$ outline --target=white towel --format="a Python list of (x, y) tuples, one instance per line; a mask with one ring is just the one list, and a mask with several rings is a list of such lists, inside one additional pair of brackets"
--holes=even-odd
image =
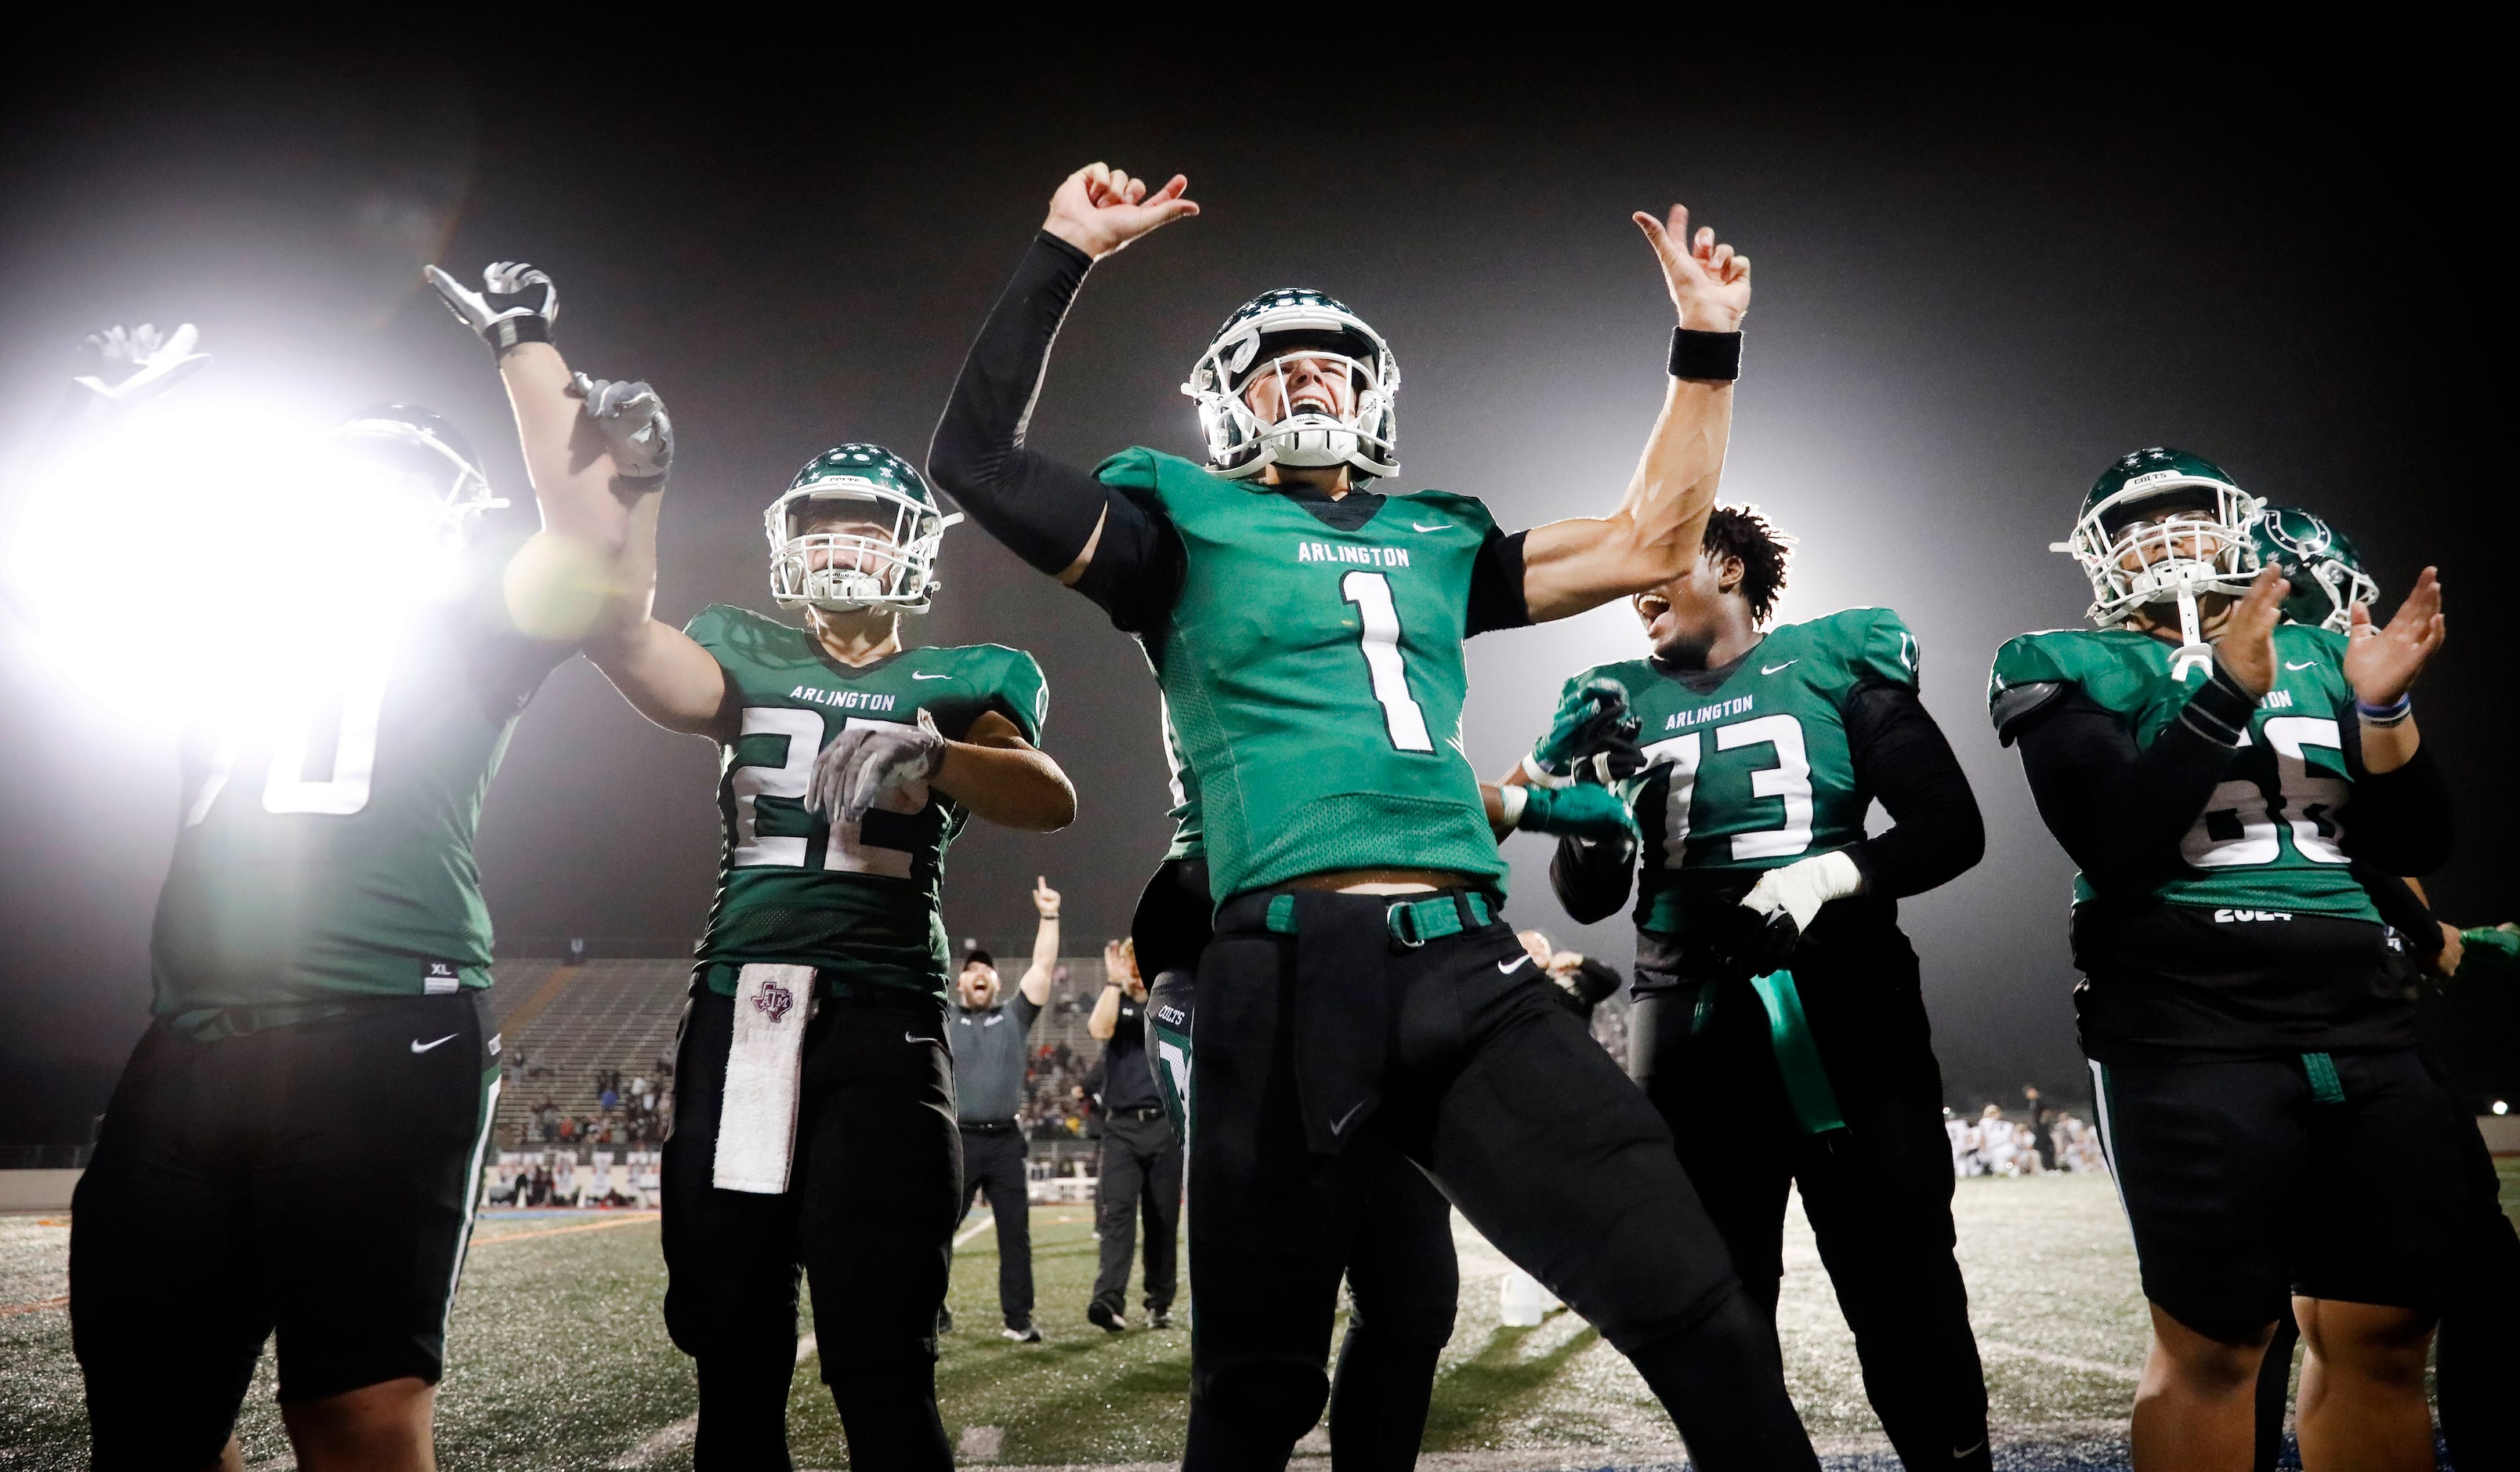
[(814, 1009), (815, 968), (800, 965), (747, 964), (740, 968), (732, 1037), (721, 1098), (721, 1117), (713, 1167), (713, 1183), (717, 1188), (764, 1194), (784, 1194), (789, 1180), (800, 1094), (803, 1036)]

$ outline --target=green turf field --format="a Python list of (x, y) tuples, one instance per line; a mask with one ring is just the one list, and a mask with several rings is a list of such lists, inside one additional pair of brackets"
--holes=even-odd
[[(519, 1469), (687, 1468), (694, 1391), (689, 1363), (665, 1341), (658, 1313), (664, 1279), (651, 1216), (485, 1217), (457, 1305), (438, 1422), (442, 1465)], [(969, 1465), (1159, 1462), (1179, 1454), (1189, 1358), (1187, 1329), (1104, 1334), (1082, 1316), (1096, 1262), (1089, 1208), (1040, 1207), (1033, 1214), (1042, 1346), (1013, 1346), (996, 1336), (994, 1233), (980, 1232), (958, 1253), (952, 1304), (960, 1328), (946, 1339), (938, 1385), (947, 1424)], [(1960, 1181), (1955, 1211), (2001, 1444), (2121, 1431), (2146, 1338), (2130, 1243), (2105, 1177)], [(1462, 1311), (1436, 1391), (1426, 1447), (1482, 1466), (1586, 1464), (1678, 1455), (1671, 1430), (1632, 1370), (1584, 1324), (1561, 1311), (1536, 1329), (1500, 1327), (1494, 1253), (1464, 1236)], [(63, 1219), (0, 1218), (0, 1470), (83, 1466), (84, 1422), (63, 1309), (68, 1230)], [(1847, 1334), (1797, 1212), (1792, 1212), (1780, 1328), (1794, 1396), (1823, 1451), (1878, 1449)], [(846, 1466), (840, 1430), (808, 1357), (790, 1400), (791, 1436), (799, 1467)], [(266, 1361), (241, 1424), (249, 1465), (288, 1466)], [(2505, 1203), (2520, 1203), (2520, 1162), (2505, 1165)]]

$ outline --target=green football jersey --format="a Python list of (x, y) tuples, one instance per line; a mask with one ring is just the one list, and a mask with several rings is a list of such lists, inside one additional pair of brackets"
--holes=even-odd
[(1373, 866), (1453, 870), (1500, 883), (1505, 871), (1460, 734), (1473, 573), (1495, 523), (1477, 499), (1431, 490), (1382, 497), (1363, 526), (1342, 531), (1275, 488), (1222, 479), (1184, 459), (1135, 447), (1105, 460), (1096, 474), (1111, 486), (1151, 494), (1177, 529), (1187, 556), (1182, 586), (1164, 621), (1146, 641), (1190, 770), (1196, 774), (1213, 895), (1218, 900), (1313, 873)]
[(229, 1008), (229, 1028), (264, 1027), (351, 996), (429, 994), (489, 986), (492, 934), (472, 848), (483, 796), (525, 702), (568, 649), (528, 640), (508, 619), (496, 556), (461, 601), (424, 609), (398, 633), (381, 634), (356, 667), (303, 671), (287, 696), (226, 725), (196, 725), (184, 738), (183, 808), (172, 862), (156, 910), (152, 946), (156, 1013), (193, 1027)]
[(1162, 732), (1169, 776), (1169, 789), (1174, 802), (1168, 813), (1175, 825), (1172, 841), (1165, 854), (1165, 861), (1205, 857), (1206, 848), (1201, 823), (1198, 781), (1184, 753), (1167, 707), (1162, 713)]
[(1895, 612), (1878, 608), (1849, 610), (1773, 629), (1722, 678), (1688, 680), (1642, 659), (1596, 667), (1573, 676), (1567, 690), (1601, 676), (1627, 689), (1647, 767), (1622, 786), (1633, 802), (1641, 838), (1642, 871), (1635, 919), (1641, 929), (1680, 936), (1707, 906), (1733, 903), (1759, 872), (1852, 845), (1863, 838), (1869, 797), (1858, 784), (1844, 719), (1845, 703), (1860, 682), (1878, 678), (1914, 689), (1918, 676), (1918, 643)]
[(963, 739), (983, 712), (998, 711), (1037, 744), (1047, 711), (1047, 683), (1031, 655), (999, 645), (911, 649), (862, 668), (831, 661), (806, 629), (720, 604), (703, 610), (685, 630), (717, 660), (741, 704), (741, 735), (723, 754), (719, 803), (725, 832), (720, 886), (698, 952), (698, 975), (715, 992), (733, 994), (741, 965), (756, 962), (814, 965), (829, 995), (912, 991), (943, 998), (949, 973), (939, 893), (946, 851), (968, 819), (967, 808), (931, 789), (907, 793), (868, 813), (861, 824), (835, 826), (802, 803), (814, 761), (825, 743), (854, 725), (914, 721), (924, 709), (947, 739)]
[[(2273, 630), (2278, 672), (2210, 801), (2181, 844), (2186, 869), (2152, 892), (2163, 902), (2201, 907), (2249, 907), (2378, 921), (2378, 915), (2340, 843), (2353, 782), (2342, 746), (2353, 695), (2342, 669), (2344, 635), (2288, 621)], [(2076, 629), (2021, 635), (2000, 648), (1991, 672), (1990, 703), (2014, 687), (2048, 681), (2072, 685), (2119, 719), (2138, 747), (2148, 746), (2179, 714), (2199, 684), (2171, 677), (2172, 645), (2129, 629)], [(2077, 874), (2073, 900), (2079, 905), (2094, 897), (2087, 880)]]

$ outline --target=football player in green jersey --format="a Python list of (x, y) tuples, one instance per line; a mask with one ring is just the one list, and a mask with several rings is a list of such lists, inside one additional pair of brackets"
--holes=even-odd
[[(662, 1165), (667, 1324), (675, 1343), (698, 1362), (698, 1468), (784, 1467), (800, 1267), (811, 1276), (819, 1360), (858, 1465), (902, 1469), (952, 1465), (934, 1400), (933, 1368), (961, 1174), (945, 1011), (950, 970), (938, 897), (946, 851), (971, 816), (1043, 833), (1072, 820), (1075, 797), (1059, 767), (1037, 748), (1048, 693), (1034, 659), (1007, 646), (913, 647), (900, 619), (929, 608), (946, 516), (917, 469), (878, 445), (849, 442), (815, 455), (765, 512), (773, 600), (804, 611), (804, 626), (715, 604), (678, 629), (652, 617), (660, 479), (638, 483), (619, 505), (633, 530), (609, 575), (610, 601), (586, 652), (637, 710), (666, 729), (708, 737), (721, 751), (722, 878), (698, 955), (676, 1065), (675, 1127)], [(509, 378), (529, 464), (566, 461), (576, 443), (633, 444), (661, 412), (647, 390), (571, 377), (556, 362), (530, 389)]]
[(1269, 291), (1232, 313), (1190, 379), (1208, 449), (1203, 463), (1132, 447), (1086, 474), (1024, 449), (1022, 438), (1055, 334), (1092, 263), (1195, 208), (1179, 177), (1157, 189), (1098, 163), (1070, 175), (970, 352), (930, 452), (938, 480), (1018, 555), (1091, 598), (1144, 642), (1199, 788), (1216, 934), (1200, 959), (1190, 1181), (1194, 1334), (1189, 1467), (1280, 1467), (1322, 1410), (1335, 1292), (1392, 1153), (1418, 1163), (1490, 1240), (1551, 1286), (1637, 1363), (1705, 1466), (1815, 1466), (1782, 1384), (1774, 1329), (1743, 1294), (1650, 1106), (1563, 1007), (1497, 912), (1503, 864), (1460, 734), (1466, 636), (1577, 613), (1667, 581), (1693, 556), (1722, 468), (1749, 269), (1709, 232), (1639, 214), (1679, 313), (1663, 407), (1626, 494), (1607, 514), (1507, 534), (1471, 496), (1368, 489), (1396, 473), (1397, 357), (1364, 319), (1319, 291)]
[[(223, 715), (187, 734), (180, 827), (153, 931), (154, 1019), (117, 1082), (94, 1158), (75, 1193), (70, 1267), (73, 1343), (85, 1373), (97, 1468), (241, 1466), (232, 1427), (264, 1342), (277, 1334), (282, 1412), (301, 1468), (418, 1469), (432, 1466), (431, 1407), (497, 1090), (496, 1031), (486, 1004), (492, 940), (472, 848), (481, 801), (520, 710), (574, 640), (552, 616), (573, 558), (604, 553), (615, 467), (599, 455), (571, 476), (536, 480), (543, 529), (523, 546), (480, 536), (478, 516), (499, 502), (455, 428), (427, 411), (396, 404), (361, 413), (340, 427), (318, 487), (343, 542), (325, 551), (327, 575), (354, 559), (363, 595), (355, 604), (297, 608), (277, 665), (291, 697), (251, 688)], [(537, 280), (505, 280), (507, 308), (546, 339), (555, 299)]]
[[(2456, 1465), (2490, 1465), (2504, 1444), (2499, 1398), (2520, 1373), (2520, 1343), (2509, 1327), (2520, 1320), (2520, 1235), (2499, 1206), (2499, 1177), (2481, 1135), (2469, 1130), (2461, 1138), (2470, 1198), (2460, 1215), (2464, 1257), (2452, 1296), (2442, 1305), (2435, 1353), (2435, 1403), (2444, 1446)], [(2262, 565), (2278, 569), (2289, 587), (2281, 606), (2284, 619), (2343, 633), (2354, 628), (2353, 609), (2376, 607), (2381, 591), (2348, 537), (2324, 519), (2302, 508), (2266, 506), (2251, 523), (2252, 543)], [(2355, 865), (2383, 920), (2401, 936), (2409, 963), (2441, 982), (2490, 971), (2508, 956), (2513, 937), (2492, 928), (2459, 929), (2434, 916), (2420, 883)], [(2271, 1472), (2279, 1457), (2299, 1327), (2287, 1305), (2259, 1371), (2256, 1468)]]
[[(1571, 676), (1551, 737), (1506, 780), (1540, 791), (1574, 785), (1577, 772), (1614, 780), (1635, 805), (1642, 851), (1630, 1068), (1670, 1126), (1688, 1174), (1724, 1235), (1737, 1273), (1772, 1314), (1781, 1283), (1781, 1216), (1796, 1188), (1855, 1337), (1871, 1402), (1905, 1467), (1990, 1467), (1984, 1384), (1957, 1262), (1942, 1087), (1914, 953), (1897, 925), (1897, 900), (1953, 880), (1983, 854), (1983, 826), (1965, 776), (1917, 692), (1919, 645), (1896, 613), (1872, 607), (1770, 627), (1786, 576), (1790, 543), (1750, 509), (1720, 506), (1708, 520), (1703, 553), (1686, 575), (1633, 600), (1653, 649), (1646, 658), (1594, 667)], [(1615, 913), (1630, 892), (1633, 846), (1562, 838), (1551, 870), (1561, 903), (1587, 924)], [(1878, 799), (1893, 826), (1868, 839), (1865, 815)], [(1605, 706), (1628, 715), (1610, 725), (1592, 713)]]
[(2288, 1291), (2308, 1348), (2299, 1430), (2307, 1464), (2378, 1468), (2431, 1465), (2422, 1367), (2433, 1319), (2454, 1283), (2466, 1120), (2415, 1055), (2411, 1001), (2388, 977), (2385, 928), (2356, 866), (2386, 874), (2429, 873), (2450, 851), (2450, 799), (2413, 721), (2408, 690), (2445, 636), (2438, 578), (2428, 568), (2385, 629), (2355, 604), (2343, 632), (2280, 619), (2288, 584), (2280, 566), (2259, 567), (2249, 533), (2258, 503), (2210, 460), (2155, 447), (2122, 456), (2092, 486), (2067, 543), (2093, 587), (2092, 629), (2022, 635), (1998, 651), (1989, 695), (2000, 738), (2017, 746), (2044, 820), (2078, 865), (2073, 921), (2080, 1035), (2094, 1071), (2103, 1142), (2133, 1228), (2155, 1337), (2135, 1407), (2133, 1447), (2138, 1467), (2245, 1468), (2252, 1452), (2252, 1385)]

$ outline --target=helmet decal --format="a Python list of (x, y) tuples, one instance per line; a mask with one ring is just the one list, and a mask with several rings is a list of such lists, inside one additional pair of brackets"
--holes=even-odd
[(2352, 607), (2376, 603), (2379, 593), (2376, 581), (2364, 569), (2350, 540), (2321, 518), (2298, 507), (2264, 507), (2250, 528), (2259, 563), (2280, 568), (2291, 588), (2282, 605), (2284, 616), (2297, 622), (2324, 627), (2340, 633), (2350, 629)]
[[(1397, 474), (1395, 402), (1401, 380), (1396, 358), (1378, 333), (1342, 302), (1311, 288), (1280, 288), (1257, 296), (1237, 308), (1215, 334), (1181, 391), (1195, 401), (1212, 471), (1228, 479), (1251, 479), (1272, 464), (1306, 466), (1347, 465), (1363, 480)], [(1352, 401), (1343, 413), (1331, 406), (1294, 407), (1265, 425), (1249, 400), (1259, 374), (1276, 370), (1282, 406), (1287, 363), (1305, 359), (1345, 373)]]
[[(827, 450), (808, 463), (765, 513), (773, 598), (783, 607), (805, 605), (835, 612), (884, 608), (907, 613), (925, 613), (939, 583), (933, 570), (943, 531), (963, 517), (940, 512), (934, 493), (915, 466), (879, 445), (852, 442)], [(829, 529), (835, 520), (850, 529)]]

